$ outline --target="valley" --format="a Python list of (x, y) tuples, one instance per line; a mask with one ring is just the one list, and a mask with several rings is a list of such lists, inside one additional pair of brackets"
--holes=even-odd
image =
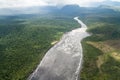
[[(80, 53), (81, 49), (81, 47), (82, 46), (83, 55), (82, 64), (79, 76), (80, 80), (120, 80), (120, 41), (120, 16), (119, 7), (116, 8), (116, 6), (111, 8), (111, 6), (105, 5), (100, 5), (97, 7), (82, 7), (75, 4), (76, 5), (66, 5), (60, 8), (47, 6), (41, 8), (37, 6), (24, 9), (19, 7), (18, 11), (10, 9), (0, 9), (1, 12), (0, 17), (0, 80), (26, 80), (36, 69), (41, 61), (44, 60), (44, 56), (48, 54), (45, 53), (49, 53), (49, 56), (53, 56), (48, 51), (53, 47), (65, 41), (63, 40), (66, 40), (62, 37), (64, 34), (69, 37), (66, 42), (65, 45), (69, 46), (69, 44), (71, 44), (75, 46), (79, 46), (79, 47), (71, 47), (73, 48), (77, 48), (79, 53)], [(59, 51), (63, 51), (63, 54), (59, 54), (60, 56), (55, 57), (56, 61), (56, 63), (52, 63), (52, 59), (50, 57), (49, 62), (46, 61), (46, 64), (42, 64), (42, 65), (47, 66), (51, 66), (58, 65), (55, 67), (60, 67), (61, 71), (59, 75), (63, 73), (70, 74), (76, 76), (69, 71), (74, 71), (78, 65), (79, 61), (78, 59), (81, 59), (81, 56), (76, 56), (78, 57), (74, 59), (69, 56), (67, 56), (63, 55), (69, 51), (64, 52), (64, 47)], [(80, 34), (79, 30), (77, 34), (76, 34), (77, 29), (81, 28), (80, 27), (79, 23), (78, 25), (79, 20), (78, 22), (73, 19), (77, 15), (82, 22), (88, 27), (87, 32), (92, 36), (90, 36), (86, 38), (81, 41), (81, 37), (77, 35), (78, 34)], [(66, 78), (62, 76), (62, 80), (74, 80), (76, 79), (71, 77), (70, 75)], [(59, 70), (57, 68), (52, 68), (52, 72), (55, 73), (59, 73)], [(55, 55), (54, 51), (58, 49), (56, 48), (51, 52)], [(72, 60), (77, 66), (70, 66), (73, 65)], [(70, 33), (70, 30), (71, 31), (76, 33), (75, 34)], [(72, 36), (71, 38), (68, 34), (69, 32)], [(79, 55), (75, 52), (72, 53), (74, 54)], [(71, 69), (68, 69), (64, 66), (66, 66)], [(46, 78), (49, 80), (49, 77), (44, 77)], [(51, 67), (47, 68), (51, 70)], [(40, 80), (38, 78), (34, 80)], [(62, 72), (64, 67), (64, 72)], [(82, 43), (81, 46), (80, 46), (80, 43)], [(61, 77), (58, 79), (57, 80), (61, 79)], [(70, 65), (66, 64), (70, 63)], [(114, 2), (117, 4), (119, 3)], [(57, 69), (56, 71), (53, 70)], [(80, 30), (83, 31), (85, 30)], [(70, 58), (65, 58), (68, 57)]]

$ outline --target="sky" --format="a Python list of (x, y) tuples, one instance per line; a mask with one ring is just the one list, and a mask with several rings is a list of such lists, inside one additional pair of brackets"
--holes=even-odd
[(19, 7), (23, 7), (38, 6), (44, 6), (48, 5), (61, 6), (68, 4), (79, 4), (77, 5), (87, 7), (91, 6), (91, 4), (95, 3), (99, 3), (105, 1), (119, 1), (120, 3), (120, 0), (0, 0), (0, 8), (11, 8), (16, 7), (14, 8)]

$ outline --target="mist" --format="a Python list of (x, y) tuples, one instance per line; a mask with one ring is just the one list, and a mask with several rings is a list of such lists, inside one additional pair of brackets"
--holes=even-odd
[(83, 7), (88, 7), (93, 6), (94, 3), (97, 4), (101, 3), (105, 1), (120, 1), (118, 0), (81, 0), (83, 1), (79, 0), (0, 0), (0, 8), (17, 8), (24, 7), (39, 6), (49, 6), (47, 5), (52, 6), (63, 6), (69, 4), (76, 4)]

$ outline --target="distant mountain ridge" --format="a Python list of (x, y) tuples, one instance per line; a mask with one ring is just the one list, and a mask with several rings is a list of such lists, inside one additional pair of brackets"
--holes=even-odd
[[(80, 7), (79, 5), (73, 4), (71, 5), (66, 5), (61, 8), (59, 8), (56, 6), (41, 6), (43, 7), (38, 6), (23, 8), (13, 8), (7, 9), (9, 8), (0, 9), (0, 15), (12, 15), (27, 14), (58, 14), (73, 15), (80, 15), (78, 14), (86, 15), (84, 14), (92, 12), (96, 13), (100, 12), (101, 13), (113, 12), (113, 10), (110, 5), (100, 5), (97, 7)], [(113, 4), (120, 4), (120, 3), (113, 2), (115, 3)]]

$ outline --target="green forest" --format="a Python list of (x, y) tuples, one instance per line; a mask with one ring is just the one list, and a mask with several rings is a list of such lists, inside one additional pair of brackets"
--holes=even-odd
[(54, 44), (50, 44), (55, 41), (59, 41), (59, 40), (64, 33), (72, 30), (73, 29), (78, 28), (79, 26), (76, 21), (73, 20), (73, 18), (64, 17), (58, 18), (60, 17), (40, 17), (42, 16), (33, 17), (27, 18), (29, 17), (15, 16), (8, 16), (6, 17), (0, 17), (0, 80), (26, 80), (27, 78), (35, 69), (45, 54), (53, 45)]
[(83, 59), (83, 67), (80, 74), (80, 80), (120, 80), (120, 47), (120, 22), (119, 24), (120, 18), (120, 13), (118, 12), (114, 13), (109, 13), (102, 15), (104, 14), (99, 14), (99, 13), (95, 15), (90, 14), (84, 17), (84, 21), (87, 25), (88, 26), (88, 30), (87, 30), (91, 35), (92, 36), (88, 37), (82, 41), (84, 58)]

